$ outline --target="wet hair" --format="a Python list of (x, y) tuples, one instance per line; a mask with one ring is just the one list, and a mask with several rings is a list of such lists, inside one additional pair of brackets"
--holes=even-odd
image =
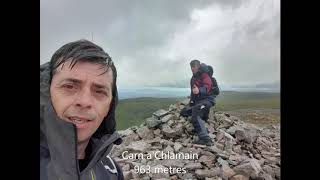
[(111, 68), (113, 76), (112, 89), (112, 96), (113, 96), (108, 114), (103, 121), (97, 130), (93, 135), (93, 137), (100, 138), (106, 134), (111, 134), (115, 131), (116, 127), (115, 114), (115, 109), (118, 102), (118, 95), (117, 88), (116, 84), (117, 74), (116, 68), (110, 56), (99, 46), (87, 40), (82, 39), (77, 41), (71, 42), (64, 45), (55, 52), (52, 57), (50, 61), (50, 76), (51, 74), (50, 84), (54, 74), (55, 74), (58, 67), (63, 67), (65, 63), (71, 61), (69, 68), (71, 69), (79, 62), (87, 62), (101, 65), (101, 69), (105, 68), (105, 71), (101, 75), (107, 72)]
[(200, 61), (198, 60), (192, 60), (190, 63), (191, 68), (192, 67), (196, 65), (199, 65), (200, 67)]

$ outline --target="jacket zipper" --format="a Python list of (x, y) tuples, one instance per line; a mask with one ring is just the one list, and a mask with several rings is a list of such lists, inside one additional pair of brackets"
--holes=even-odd
[(76, 164), (77, 174), (78, 180), (80, 180), (80, 172), (79, 165), (77, 157), (77, 131), (75, 127), (75, 125), (73, 125), (75, 134), (75, 158)]
[(93, 169), (90, 170), (91, 174), (91, 179), (94, 180), (95, 180), (95, 174), (93, 170)]

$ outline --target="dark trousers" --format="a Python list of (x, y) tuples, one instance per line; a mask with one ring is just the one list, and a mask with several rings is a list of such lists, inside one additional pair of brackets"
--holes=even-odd
[(212, 103), (210, 101), (206, 100), (202, 100), (202, 101), (197, 102), (193, 105), (189, 105), (182, 109), (180, 113), (181, 116), (186, 117), (190, 116), (192, 117), (191, 121), (197, 134), (200, 140), (201, 139), (207, 140), (205, 139), (210, 139), (207, 129), (206, 130), (204, 119), (205, 121), (207, 120), (209, 115), (210, 109), (212, 107)]

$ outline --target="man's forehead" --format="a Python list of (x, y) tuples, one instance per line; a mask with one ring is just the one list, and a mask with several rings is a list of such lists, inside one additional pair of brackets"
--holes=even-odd
[(106, 82), (112, 81), (112, 71), (110, 67), (104, 66), (100, 64), (87, 62), (78, 62), (71, 68), (70, 64), (72, 62), (68, 61), (59, 66), (56, 70), (55, 76), (56, 75), (60, 76), (58, 75), (68, 76), (76, 78), (93, 78), (96, 80)]

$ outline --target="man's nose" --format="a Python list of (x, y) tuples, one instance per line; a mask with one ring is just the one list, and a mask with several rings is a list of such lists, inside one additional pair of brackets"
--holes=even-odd
[(91, 93), (89, 89), (82, 89), (78, 94), (75, 101), (75, 104), (77, 107), (84, 108), (88, 109), (92, 107), (93, 101), (93, 99)]

